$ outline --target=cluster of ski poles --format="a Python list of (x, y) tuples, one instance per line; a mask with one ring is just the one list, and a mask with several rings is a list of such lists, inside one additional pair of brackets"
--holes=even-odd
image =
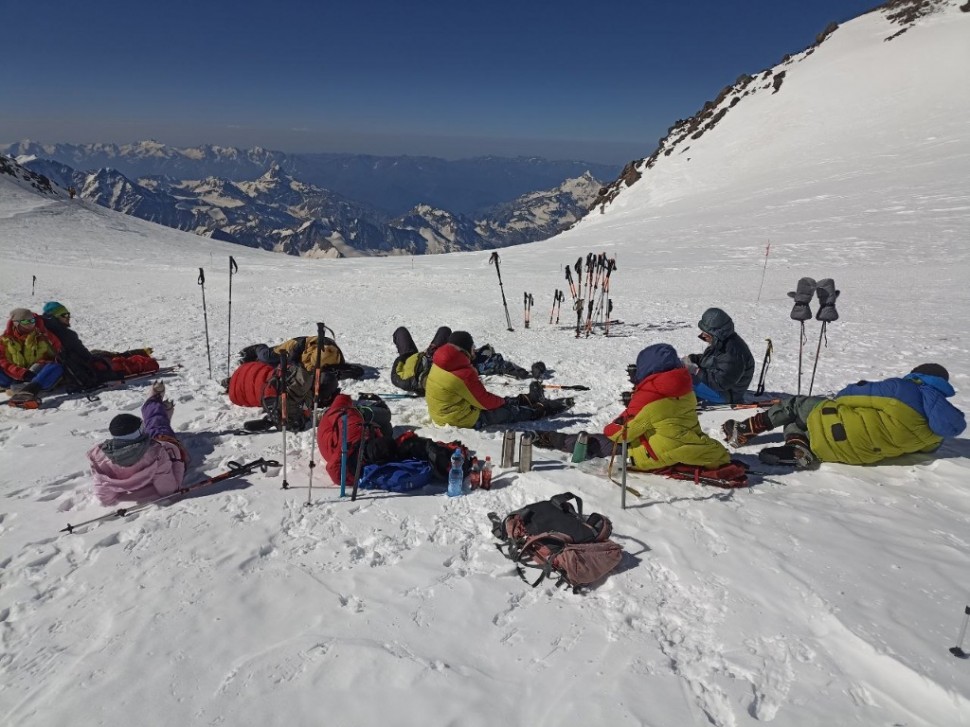
[[(565, 267), (565, 277), (571, 293), (576, 319), (575, 335), (578, 339), (583, 331), (588, 338), (595, 323), (605, 327), (605, 334), (609, 336), (610, 317), (614, 306), (610, 297), (610, 281), (612, 272), (616, 269), (616, 257), (608, 258), (605, 252), (597, 255), (591, 252), (585, 257), (585, 275), (582, 255), (578, 258), (574, 265)], [(554, 308), (565, 299), (558, 289), (554, 298)], [(574, 269), (576, 274), (575, 281), (572, 274)]]

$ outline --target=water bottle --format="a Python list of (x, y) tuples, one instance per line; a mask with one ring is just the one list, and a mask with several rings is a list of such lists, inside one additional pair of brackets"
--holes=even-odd
[(481, 480), (482, 466), (477, 458), (473, 458), (469, 478), (469, 489), (473, 490), (477, 488), (481, 487)]
[(586, 459), (588, 444), (588, 433), (582, 430), (578, 435), (574, 447), (571, 460), (574, 463), (581, 463)]
[(491, 486), (493, 464), (490, 459), (490, 456), (486, 456), (485, 462), (482, 468), (481, 477), (481, 488), (485, 490), (490, 490)]
[(463, 485), (464, 475), (462, 467), (464, 459), (460, 450), (455, 449), (451, 457), (451, 466), (449, 471), (447, 493), (449, 497), (455, 497), (463, 494)]

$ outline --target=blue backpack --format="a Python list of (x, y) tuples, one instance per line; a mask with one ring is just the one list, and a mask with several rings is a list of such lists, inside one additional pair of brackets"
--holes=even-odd
[(364, 467), (358, 486), (362, 489), (381, 489), (396, 492), (406, 492), (423, 487), (432, 481), (433, 469), (430, 462), (413, 459), (381, 464), (371, 464)]

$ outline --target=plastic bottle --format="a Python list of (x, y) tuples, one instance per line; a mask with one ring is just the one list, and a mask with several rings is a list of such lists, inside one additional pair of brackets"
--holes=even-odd
[(473, 490), (481, 486), (481, 478), (482, 466), (477, 458), (473, 458), (469, 478), (469, 489)]
[(464, 478), (463, 467), (463, 463), (464, 459), (460, 450), (455, 449), (451, 457), (451, 466), (449, 471), (447, 493), (449, 497), (455, 497), (463, 494), (463, 482)]
[(481, 473), (481, 488), (485, 490), (490, 490), (491, 485), (493, 465), (491, 461), (490, 456), (486, 456), (484, 464)]

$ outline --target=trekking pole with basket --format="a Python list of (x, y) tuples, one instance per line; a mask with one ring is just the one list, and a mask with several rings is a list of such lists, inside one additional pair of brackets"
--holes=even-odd
[(281, 389), (278, 393), (279, 399), (280, 415), (280, 423), (282, 435), (282, 467), (283, 479), (281, 488), (285, 490), (289, 488), (287, 476), (287, 388), (288, 362), (288, 353), (284, 350), (280, 352), (280, 372), (281, 370), (280, 383)]
[(232, 279), (234, 274), (238, 272), (238, 266), (233, 256), (229, 256), (229, 287), (228, 310), (228, 321), (227, 340), (228, 344), (227, 357), (227, 378), (230, 374), (230, 368), (232, 348), (231, 343), (231, 318), (232, 296)]
[(794, 299), (794, 305), (790, 315), (791, 319), (799, 322), (800, 326), (797, 383), (797, 394), (801, 394), (802, 369), (804, 345), (806, 341), (805, 326), (805, 321), (812, 318), (810, 303), (815, 294), (817, 283), (813, 278), (803, 277), (797, 283), (796, 291), (789, 292), (788, 296)]
[(317, 326), (316, 355), (313, 393), (314, 399), (312, 411), (312, 424), (311, 455), (309, 465), (307, 508), (311, 505), (312, 497), (313, 474), (316, 466), (315, 457), (317, 446), (317, 415), (319, 399), (320, 385), (321, 360), (325, 327), (324, 323), (318, 321)]
[(494, 264), (498, 277), (502, 299), (508, 327), (508, 331), (514, 331), (511, 322), (511, 320), (508, 308), (500, 271), (500, 259), (497, 252), (493, 252), (489, 259), (489, 264)]
[(838, 320), (838, 313), (835, 307), (835, 303), (841, 292), (835, 289), (834, 279), (824, 279), (817, 282), (816, 292), (819, 300), (819, 308), (816, 315), (816, 319), (822, 322), (808, 392), (808, 396), (812, 393), (816, 371), (823, 339), (827, 342), (827, 323)]
[(766, 375), (770, 364), (773, 350), (773, 346), (771, 338), (766, 338), (767, 344), (760, 372), (757, 386), (755, 392), (756, 396), (760, 396), (764, 394), (765, 388)]
[(207, 318), (207, 311), (205, 297), (205, 280), (204, 271), (201, 266), (199, 269), (198, 285), (201, 285), (204, 319), (204, 324), (208, 363), (209, 373), (209, 378), (212, 379), (212, 371), (211, 354)]

